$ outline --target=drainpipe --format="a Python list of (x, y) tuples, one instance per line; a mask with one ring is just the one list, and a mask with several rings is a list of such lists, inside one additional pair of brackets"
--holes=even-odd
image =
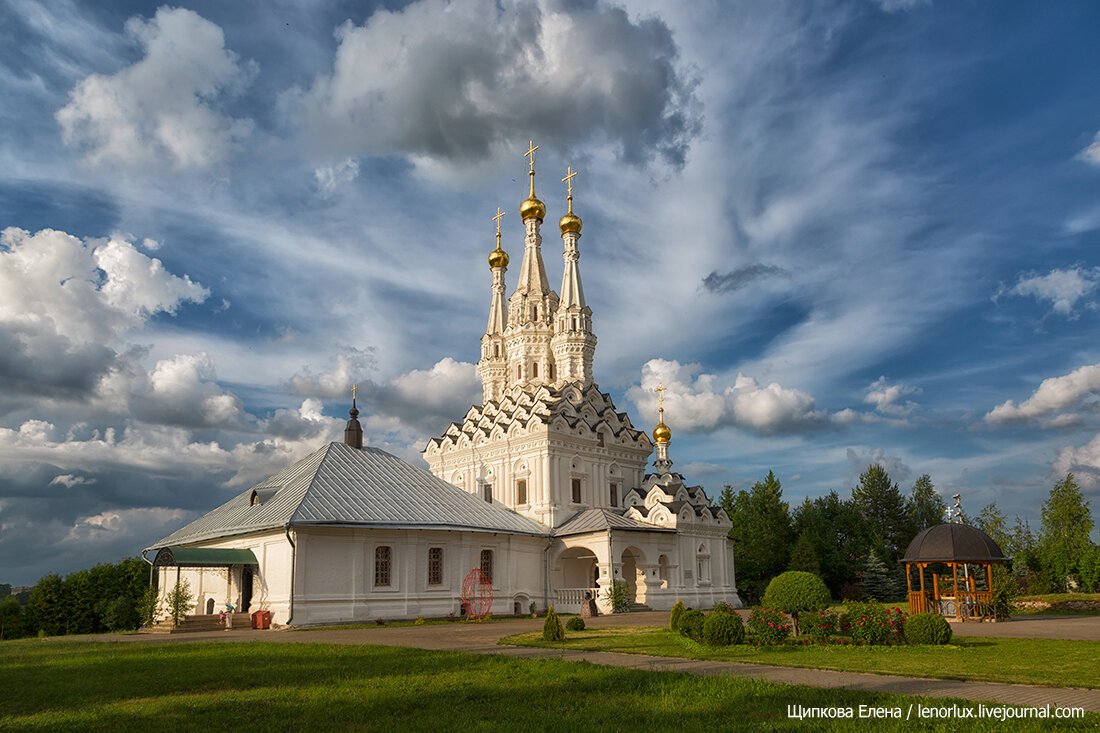
[(295, 577), (296, 559), (296, 546), (290, 535), (290, 524), (288, 523), (285, 529), (285, 536), (292, 549), (291, 560), (291, 573), (288, 606), (288, 616), (285, 625), (290, 626), (293, 616), (293, 604)]
[(550, 606), (549, 599), (550, 592), (549, 573), (549, 558), (548, 553), (552, 546), (553, 539), (548, 537), (547, 544), (543, 551), (544, 563), (544, 605), (548, 611)]
[(144, 561), (149, 564), (150, 568), (149, 573), (149, 585), (152, 587), (154, 579), (154, 566), (153, 562), (148, 559), (145, 553), (145, 549), (141, 552), (141, 556)]

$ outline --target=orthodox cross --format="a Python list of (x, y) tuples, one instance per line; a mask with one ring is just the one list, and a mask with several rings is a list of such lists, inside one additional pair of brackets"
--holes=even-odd
[(659, 409), (663, 414), (663, 393), (667, 390), (660, 381), (657, 388), (652, 391), (658, 393), (659, 397)]
[(496, 231), (498, 239), (500, 238), (501, 230), (501, 224), (500, 219), (504, 216), (506, 212), (502, 211), (498, 205), (497, 215), (491, 218), (496, 222)]
[(568, 195), (571, 199), (572, 195), (572, 178), (578, 173), (571, 170), (571, 167), (567, 167), (567, 176), (562, 179), (563, 182), (567, 182), (568, 190)]
[(356, 397), (357, 385), (353, 384), (352, 390), (353, 396), (353, 404), (354, 404)]
[(525, 157), (529, 157), (530, 167), (531, 172), (535, 171), (534, 170), (534, 152), (540, 147), (534, 144), (532, 139), (529, 143), (529, 150), (525, 153)]

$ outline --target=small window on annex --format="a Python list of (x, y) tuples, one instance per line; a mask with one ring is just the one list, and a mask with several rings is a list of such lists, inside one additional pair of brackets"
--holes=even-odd
[(443, 570), (443, 548), (437, 547), (433, 547), (428, 549), (428, 585), (438, 585), (442, 584)]
[(484, 484), (484, 501), (491, 503), (493, 499), (492, 492), (492, 484)]
[(516, 504), (527, 504), (527, 481), (524, 479), (519, 479), (516, 484)]
[(619, 488), (617, 483), (611, 483), (610, 485), (609, 496), (610, 506), (614, 507), (618, 507), (618, 500)]
[(390, 586), (391, 580), (391, 548), (388, 546), (377, 546), (375, 552), (375, 574), (374, 585), (377, 587), (386, 587)]
[(486, 549), (481, 551), (480, 558), (480, 568), (482, 573), (490, 584), (493, 582), (493, 551)]
[(581, 489), (581, 479), (577, 478), (573, 478), (571, 483), (572, 487), (572, 503), (578, 504), (582, 502)]

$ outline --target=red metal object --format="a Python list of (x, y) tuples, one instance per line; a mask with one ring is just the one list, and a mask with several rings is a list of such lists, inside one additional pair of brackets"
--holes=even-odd
[(488, 616), (491, 610), (493, 599), (493, 590), (492, 585), (487, 577), (480, 568), (474, 567), (466, 576), (462, 585), (461, 598), (462, 606), (465, 610), (467, 618), (480, 620)]
[(251, 614), (251, 627), (255, 629), (270, 629), (271, 613), (269, 610), (260, 610)]

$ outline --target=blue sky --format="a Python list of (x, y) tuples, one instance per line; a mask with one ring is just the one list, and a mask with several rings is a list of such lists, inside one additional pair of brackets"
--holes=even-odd
[(1095, 505), (1100, 488), (1100, 311), (1100, 98), (1094, 89), (1100, 9), (1094, 3), (928, 2), (645, 2), (429, 0), (407, 3), (192, 2), (179, 4), (0, 2), (0, 430), (0, 580), (20, 584), (131, 554), (341, 433), (352, 382), (360, 384), (367, 442), (409, 458), (481, 396), (474, 363), (488, 312), (494, 212), (503, 207), (503, 244), (518, 271), (528, 139), (539, 143), (537, 191), (549, 208), (543, 249), (552, 280), (562, 272), (554, 223), (564, 211), (566, 165), (578, 170), (575, 208), (584, 221), (581, 269), (598, 339), (595, 379), (640, 426), (653, 426), (656, 383), (664, 381), (675, 465), (714, 494), (726, 483), (742, 489), (774, 469), (791, 503), (835, 489), (846, 495), (869, 462), (881, 462), (905, 491), (925, 472), (945, 497), (960, 491), (970, 514), (989, 502), (1036, 525), (1050, 485), (1072, 470)]

